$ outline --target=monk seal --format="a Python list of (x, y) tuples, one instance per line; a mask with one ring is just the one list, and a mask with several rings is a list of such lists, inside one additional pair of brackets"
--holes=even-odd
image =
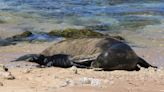
[(74, 66), (78, 67), (79, 68), (89, 68), (91, 64), (92, 60), (87, 59), (83, 60), (81, 61), (83, 62), (77, 62), (77, 61), (72, 59), (70, 55), (64, 54), (56, 54), (52, 56), (46, 56), (38, 54), (29, 54), (22, 56), (18, 58), (15, 60), (14, 60), (10, 62), (21, 61), (25, 61), (34, 62), (39, 64), (39, 67), (43, 66), (45, 67), (49, 67), (53, 66), (57, 67), (68, 68)]
[[(31, 62), (35, 62), (39, 64), (40, 65), (44, 65), (48, 67), (53, 66), (61, 67), (65, 68), (73, 66), (76, 66), (80, 68), (89, 68), (87, 67), (94, 68), (101, 68), (104, 70), (130, 70), (128, 71), (135, 70), (139, 70), (139, 69), (138, 65), (145, 68), (152, 67), (156, 68), (156, 66), (153, 66), (148, 63), (143, 59), (136, 54), (129, 45), (124, 42), (121, 41), (113, 38), (107, 37), (105, 38), (84, 38), (67, 40), (56, 43), (52, 46), (45, 50), (40, 54), (32, 54), (23, 56), (13, 61), (15, 61), (26, 60)], [(82, 57), (84, 58), (76, 58), (77, 55)], [(95, 57), (88, 57), (88, 55), (92, 55)]]

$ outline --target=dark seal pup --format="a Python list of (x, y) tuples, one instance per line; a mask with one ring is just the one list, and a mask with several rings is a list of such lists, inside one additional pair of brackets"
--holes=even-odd
[(70, 67), (75, 66), (79, 68), (89, 68), (91, 64), (92, 60), (86, 59), (82, 60), (82, 62), (77, 62), (70, 57), (69, 55), (63, 54), (56, 54), (52, 56), (47, 56), (36, 54), (28, 54), (23, 56), (22, 56), (18, 58), (17, 59), (12, 61), (12, 62), (17, 61), (26, 61), (38, 63), (40, 66), (50, 67), (53, 66), (59, 67), (66, 68)]

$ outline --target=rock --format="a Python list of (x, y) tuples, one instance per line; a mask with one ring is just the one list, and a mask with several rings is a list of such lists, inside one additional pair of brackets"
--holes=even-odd
[(15, 45), (17, 43), (14, 43), (14, 42), (3, 39), (0, 39), (0, 46), (6, 46), (11, 45)]
[(26, 31), (22, 33), (17, 35), (11, 36), (13, 37), (6, 38), (6, 40), (11, 41), (21, 41), (26, 39), (24, 38), (31, 36), (32, 34), (32, 32), (28, 31)]
[(91, 78), (83, 77), (85, 78), (80, 78), (80, 83), (83, 84), (90, 84), (92, 86), (100, 86), (101, 82), (99, 79)]
[(1, 82), (0, 81), (0, 86), (4, 86), (5, 85)]
[(84, 77), (82, 78), (80, 78), (80, 83), (83, 84), (91, 84), (91, 82), (90, 78)]
[(100, 37), (104, 36), (102, 33), (96, 32), (92, 30), (88, 29), (77, 29), (67, 28), (69, 29), (61, 30), (53, 30), (48, 33), (49, 35), (56, 36), (60, 36), (68, 38), (75, 38), (90, 37)]
[(10, 73), (12, 72), (5, 72), (1, 71), (0, 73), (0, 77), (5, 79), (12, 80), (16, 78)]
[(2, 64), (0, 64), (0, 71), (8, 71), (8, 68), (6, 67)]
[(67, 79), (63, 82), (65, 83), (63, 83), (58, 87), (65, 87), (71, 84), (72, 82), (73, 81)]
[(16, 78), (11, 74), (12, 73), (8, 71), (8, 68), (1, 64), (0, 65), (0, 78), (8, 79), (11, 80)]
[(31, 69), (24, 69), (22, 72), (26, 74), (31, 72)]
[(72, 66), (70, 69), (74, 74), (78, 74), (78, 71), (76, 66)]
[(92, 77), (91, 82), (91, 86), (100, 86), (101, 83), (99, 79), (93, 79)]
[(96, 25), (86, 26), (86, 29), (94, 30), (103, 31), (107, 31), (112, 30), (114, 26), (113, 26), (106, 24), (98, 24), (100, 25)]

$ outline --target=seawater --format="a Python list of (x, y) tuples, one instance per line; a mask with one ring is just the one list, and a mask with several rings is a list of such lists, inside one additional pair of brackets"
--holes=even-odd
[(142, 28), (148, 25), (154, 25), (163, 23), (164, 17), (163, 18), (164, 12), (164, 0), (110, 0), (0, 0), (0, 21), (3, 23), (10, 23), (17, 24), (20, 28), (37, 30), (48, 30), (48, 28), (53, 28), (78, 27), (84, 27), (88, 26), (93, 28), (98, 26), (99, 28), (99, 25), (102, 29), (96, 28), (99, 30), (124, 30), (122, 29), (131, 30), (135, 30), (139, 28)]
[(147, 39), (153, 39), (163, 41), (164, 37), (164, 0), (0, 0), (0, 25), (1, 31), (14, 31), (12, 30), (21, 31), (49, 31), (54, 29), (75, 28), (81, 28), (85, 27), (95, 29), (93, 30), (101, 31), (109, 33), (119, 33), (126, 37), (137, 38), (145, 37)]

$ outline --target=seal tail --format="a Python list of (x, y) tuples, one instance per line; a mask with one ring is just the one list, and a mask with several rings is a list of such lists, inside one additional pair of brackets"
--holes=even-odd
[(39, 56), (41, 55), (37, 54), (28, 54), (21, 56), (12, 61), (9, 62), (22, 61), (26, 61), (33, 62), (38, 59), (39, 59)]
[(150, 65), (150, 64), (145, 61), (145, 60), (140, 57), (139, 58), (139, 63), (138, 64), (142, 67), (146, 68), (150, 67), (157, 68), (157, 66)]

